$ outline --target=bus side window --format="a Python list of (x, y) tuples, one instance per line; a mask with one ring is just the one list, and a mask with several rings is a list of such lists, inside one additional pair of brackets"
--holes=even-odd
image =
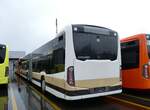
[(63, 35), (59, 37), (58, 36), (58, 40), (59, 42), (63, 40)]
[(65, 49), (61, 48), (60, 49), (54, 50), (53, 55), (54, 68), (56, 73), (59, 72), (63, 72), (64, 71), (65, 59)]
[(65, 39), (64, 41), (65, 37), (65, 34), (62, 34), (62, 35), (58, 37), (55, 43), (56, 45), (54, 47), (52, 55), (52, 62), (51, 65), (52, 63), (51, 73), (56, 73), (63, 72), (65, 69)]

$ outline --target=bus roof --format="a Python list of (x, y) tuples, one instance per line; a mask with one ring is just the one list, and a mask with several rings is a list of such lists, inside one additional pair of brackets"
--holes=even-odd
[(72, 24), (72, 26), (87, 26), (100, 28), (106, 29), (110, 31), (115, 31), (113, 30), (105, 27), (94, 25), (82, 24)]
[(131, 36), (121, 39), (121, 42), (125, 42), (133, 39), (139, 39), (144, 38), (146, 34), (144, 33), (140, 33), (142, 34), (138, 34)]

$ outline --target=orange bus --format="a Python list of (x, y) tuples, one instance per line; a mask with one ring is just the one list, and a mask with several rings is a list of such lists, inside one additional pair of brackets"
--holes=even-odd
[(150, 35), (146, 34), (139, 34), (125, 38), (121, 40), (121, 45), (122, 63), (122, 84), (123, 88), (129, 89), (142, 90), (150, 90)]

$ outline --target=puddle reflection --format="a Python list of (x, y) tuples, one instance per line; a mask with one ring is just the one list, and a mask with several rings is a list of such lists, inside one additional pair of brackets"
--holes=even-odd
[(6, 88), (6, 86), (2, 86), (1, 84), (0, 89), (0, 110), (8, 110), (8, 92)]
[(51, 106), (51, 103), (45, 100), (43, 95), (39, 93), (37, 93), (38, 91), (33, 89), (33, 87), (32, 87), (28, 84), (25, 85), (25, 82), (21, 81), (20, 89), (20, 93), (23, 101), (27, 110), (55, 110), (55, 107), (54, 109), (52, 104)]
[[(133, 108), (128, 106), (113, 102), (113, 103), (106, 98), (107, 97), (102, 97), (90, 99), (77, 101), (65, 101), (57, 98), (50, 95), (45, 95), (45, 96), (42, 94), (40, 92), (25, 81), (23, 80), (21, 80), (20, 83), (20, 90), (16, 90), (19, 93), (15, 96), (18, 97), (17, 95), (19, 95), (20, 99), (23, 103), (24, 109), (20, 109), (23, 110), (101, 110), (99, 109), (106, 110), (113, 110), (111, 109), (118, 110), (137, 110), (137, 108)], [(17, 84), (16, 82), (15, 85), (17, 89), (18, 89)]]
[(8, 96), (0, 96), (0, 110), (8, 110)]

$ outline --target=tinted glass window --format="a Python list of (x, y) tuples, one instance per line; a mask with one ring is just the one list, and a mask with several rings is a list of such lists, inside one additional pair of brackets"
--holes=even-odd
[(65, 41), (64, 36), (61, 36), (57, 38), (51, 42), (50, 43), (54, 44), (53, 47), (49, 47), (50, 54), (41, 56), (37, 58), (33, 59), (33, 61), (32, 65), (33, 71), (38, 72), (44, 71), (48, 74), (50, 74), (62, 72), (65, 70)]
[(6, 46), (2, 45), (0, 45), (0, 63), (4, 63), (6, 50)]
[(122, 63), (122, 69), (126, 69), (137, 68), (139, 67), (139, 40), (135, 40), (137, 41), (133, 41), (122, 43), (121, 44), (121, 49)]
[(76, 57), (77, 59), (82, 60), (100, 59), (105, 60), (115, 60), (117, 58), (118, 42), (118, 38), (117, 33), (104, 28), (93, 27), (85, 26), (73, 26), (73, 38), (74, 46)]

